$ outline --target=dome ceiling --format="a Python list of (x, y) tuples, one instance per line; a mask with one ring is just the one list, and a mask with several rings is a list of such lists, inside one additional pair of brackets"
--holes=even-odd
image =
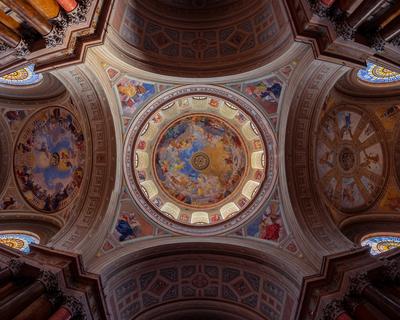
[(236, 226), (239, 221), (248, 219), (257, 209), (261, 202), (269, 197), (277, 175), (276, 160), (276, 144), (273, 132), (266, 118), (248, 101), (228, 90), (211, 86), (190, 86), (171, 90), (149, 103), (131, 124), (125, 148), (125, 172), (131, 193), (139, 206), (153, 219), (176, 232), (205, 234), (226, 231)]
[(84, 137), (79, 124), (72, 113), (63, 108), (53, 107), (40, 110), (31, 117), (22, 130), (17, 140), (14, 158), (14, 167), (17, 184), (26, 201), (37, 210), (48, 212), (58, 211), (66, 207), (74, 198), (78, 194), (82, 179), (85, 156), (85, 150)]
[(168, 75), (202, 77), (235, 74), (251, 70), (266, 64), (276, 58), (288, 48), (291, 37), (289, 25), (285, 25), (286, 17), (281, 3), (271, 1), (152, 1), (130, 0), (119, 2), (117, 12), (111, 20), (111, 24), (116, 32), (115, 36), (108, 37), (112, 47), (122, 51), (131, 64), (145, 70)]
[(328, 201), (340, 210), (348, 211), (365, 209), (372, 204), (380, 193), (385, 182), (387, 163), (385, 148), (385, 143), (379, 123), (369, 114), (356, 106), (344, 105), (330, 111), (323, 119), (319, 129), (316, 147), (316, 157), (315, 161), (319, 186)]

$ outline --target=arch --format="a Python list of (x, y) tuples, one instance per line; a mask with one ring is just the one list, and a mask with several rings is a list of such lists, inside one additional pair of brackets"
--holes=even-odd
[(12, 142), (11, 143), (11, 138), (9, 130), (2, 115), (0, 115), (0, 198), (2, 197), (9, 179), (9, 175), (11, 163), (11, 158), (12, 156), (10, 151)]
[(241, 320), (246, 319), (261, 320), (266, 319), (254, 311), (242, 307), (237, 304), (220, 301), (207, 300), (203, 299), (204, 300), (196, 300), (178, 301), (161, 305), (158, 307), (153, 308), (136, 316), (135, 319), (140, 320), (152, 319), (153, 320), (183, 320), (187, 319), (196, 320)]
[(82, 113), (86, 120), (81, 124), (88, 141), (88, 151), (86, 161), (90, 166), (88, 174), (84, 179), (75, 212), (71, 212), (71, 217), (63, 228), (51, 241), (48, 245), (63, 250), (81, 252), (86, 259), (91, 259), (96, 253), (102, 243), (98, 239), (104, 239), (106, 233), (109, 229), (107, 222), (112, 223), (117, 200), (120, 180), (118, 171), (116, 133), (115, 124), (108, 98), (112, 96), (106, 94), (96, 75), (86, 65), (55, 71), (54, 75), (64, 83), (69, 93), (74, 106)]
[(204, 301), (231, 303), (247, 310), (255, 312), (259, 318), (269, 318), (280, 317), (285, 320), (291, 318), (295, 310), (303, 276), (312, 272), (310, 267), (305, 261), (275, 247), (248, 240), (211, 237), (207, 238), (169, 238), (149, 239), (125, 246), (96, 259), (88, 267), (89, 271), (101, 274), (109, 312), (116, 318), (131, 318), (149, 314), (150, 310), (159, 307), (163, 310), (168, 303), (186, 303)]
[(299, 244), (315, 266), (319, 267), (323, 256), (347, 250), (353, 246), (338, 230), (318, 195), (312, 180), (311, 162), (312, 146), (315, 139), (315, 126), (327, 95), (336, 82), (348, 69), (339, 65), (314, 60), (310, 52), (300, 63), (291, 79), (282, 103), (281, 123), (279, 141), (285, 146), (284, 155), (281, 159), (281, 181), (285, 181), (282, 187), (284, 195), (287, 195), (285, 201), (285, 215)]

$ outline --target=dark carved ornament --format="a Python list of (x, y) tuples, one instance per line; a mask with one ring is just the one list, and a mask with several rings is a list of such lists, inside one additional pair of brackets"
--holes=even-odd
[(400, 281), (400, 262), (397, 260), (384, 260), (383, 275), (383, 277), (385, 281), (399, 283)]
[(41, 272), (41, 274), (38, 280), (38, 281), (42, 283), (47, 293), (56, 293), (58, 290), (58, 283), (56, 275), (52, 272), (45, 270)]
[(53, 27), (50, 33), (45, 36), (46, 47), (54, 47), (62, 44), (65, 36), (65, 34), (69, 25), (67, 15), (62, 12), (60, 12), (60, 13), (56, 18), (51, 21)]
[(338, 8), (334, 7), (327, 7), (322, 4), (319, 0), (309, 0), (310, 6), (314, 14), (318, 15), (320, 17), (329, 19), (334, 25), (337, 36), (345, 40), (353, 40), (355, 35), (356, 29), (352, 28), (346, 21), (346, 13)]
[(77, 319), (86, 319), (85, 313), (84, 313), (82, 304), (78, 298), (71, 296), (65, 296), (64, 298), (63, 307), (67, 309), (71, 313), (72, 317), (74, 317)]
[(345, 313), (343, 302), (339, 300), (333, 300), (333, 301), (326, 305), (326, 306), (324, 309), (323, 316), (322, 320), (334, 320), (338, 318), (341, 314)]
[(78, 24), (87, 20), (87, 15), (92, 2), (92, 0), (81, 0), (77, 7), (74, 10), (67, 14), (68, 16), (68, 22), (70, 25), (73, 24)]
[(357, 275), (350, 278), (350, 284), (349, 293), (352, 295), (356, 296), (360, 296), (366, 287), (370, 285), (371, 284), (368, 277), (367, 273), (362, 272), (364, 273), (357, 274)]
[(24, 263), (19, 260), (15, 259), (11, 259), (8, 264), (8, 268), (13, 275), (13, 276), (17, 276), (20, 272), (24, 264)]

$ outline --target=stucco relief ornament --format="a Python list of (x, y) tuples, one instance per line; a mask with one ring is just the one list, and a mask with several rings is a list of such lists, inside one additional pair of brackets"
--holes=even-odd
[(125, 174), (131, 194), (137, 205), (147, 213), (149, 217), (166, 228), (180, 233), (206, 235), (226, 232), (236, 227), (258, 212), (270, 196), (277, 177), (277, 147), (275, 138), (269, 122), (260, 110), (245, 98), (226, 89), (214, 86), (199, 86), (191, 85), (170, 90), (149, 103), (134, 120), (129, 129), (124, 151), (125, 155)]

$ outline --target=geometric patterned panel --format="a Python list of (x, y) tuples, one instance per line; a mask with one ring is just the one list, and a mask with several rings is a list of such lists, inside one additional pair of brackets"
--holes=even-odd
[[(157, 72), (161, 72), (165, 69), (183, 73), (190, 69), (199, 69), (203, 64), (204, 68), (201, 72), (217, 74), (223, 67), (232, 68), (240, 61), (240, 68), (245, 69), (248, 64), (255, 65), (260, 62), (257, 59), (265, 59), (265, 55), (271, 55), (276, 48), (286, 39), (280, 24), (284, 17), (278, 4), (273, 1), (250, 1), (228, 8), (229, 14), (216, 19), (217, 10), (210, 10), (206, 17), (198, 15), (191, 10), (169, 13), (162, 12), (164, 20), (157, 18), (156, 13), (149, 9), (145, 9), (136, 1), (130, 0), (120, 2), (124, 5), (119, 5), (120, 15), (112, 23), (123, 40), (132, 47), (128, 53), (139, 58), (144, 65), (149, 61), (158, 67)], [(179, 61), (180, 68), (172, 69), (173, 63)], [(168, 15), (183, 15), (179, 20)], [(185, 1), (189, 3), (197, 3), (194, 1)], [(233, 15), (233, 11), (240, 11)], [(197, 18), (191, 19), (192, 15)]]
[(203, 262), (203, 263), (179, 263), (158, 267), (148, 268), (143, 272), (131, 275), (118, 284), (112, 291), (110, 301), (115, 318), (124, 320), (133, 319), (139, 313), (168, 302), (198, 299), (217, 300), (240, 305), (255, 311), (267, 319), (276, 320), (283, 319), (292, 312), (292, 298), (288, 296), (286, 291), (269, 278), (263, 278), (262, 274), (255, 273), (229, 265)]

